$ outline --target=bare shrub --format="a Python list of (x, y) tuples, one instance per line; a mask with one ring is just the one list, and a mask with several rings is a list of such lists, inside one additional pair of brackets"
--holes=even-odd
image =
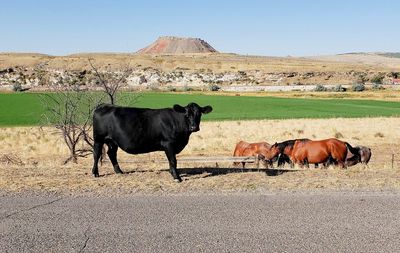
[(324, 86), (320, 84), (316, 85), (316, 86), (313, 91), (318, 92), (322, 92), (327, 91), (327, 88)]
[[(112, 69), (106, 69), (106, 71), (100, 71), (96, 68), (91, 59), (88, 59), (89, 63), (91, 67), (94, 72), (97, 79), (97, 83), (102, 87), (101, 91), (109, 98), (110, 104), (117, 104), (121, 105), (128, 104), (132, 104), (136, 102), (139, 97), (136, 93), (131, 96), (127, 97), (121, 96), (121, 91), (123, 87), (127, 85), (127, 79), (133, 70), (128, 66), (121, 67), (122, 70), (116, 73), (110, 70)], [(122, 101), (117, 101), (117, 99), (126, 99)]]
[(167, 89), (169, 92), (175, 92), (178, 90), (176, 88), (172, 86), (168, 86)]
[(137, 93), (121, 94), (120, 90), (122, 86), (126, 84), (126, 79), (132, 71), (128, 68), (118, 73), (109, 71), (101, 72), (95, 67), (91, 60), (88, 61), (93, 70), (97, 79), (96, 83), (100, 85), (102, 92), (90, 92), (82, 89), (84, 81), (80, 79), (60, 77), (52, 93), (45, 93), (40, 95), (40, 100), (45, 112), (43, 113), (44, 124), (54, 126), (63, 137), (64, 141), (67, 146), (70, 153), (68, 158), (64, 161), (64, 165), (70, 161), (77, 163), (78, 157), (85, 157), (93, 153), (93, 139), (91, 135), (92, 129), (92, 118), (93, 112), (99, 104), (106, 102), (108, 99), (110, 104), (116, 104), (118, 99), (118, 105), (130, 105), (136, 102), (139, 97)]
[(382, 84), (383, 80), (385, 77), (383, 73), (380, 73), (376, 74), (376, 75), (372, 77), (370, 81), (375, 84)]
[(372, 86), (372, 89), (375, 90), (384, 90), (385, 88), (381, 85), (383, 84), (378, 83), (374, 83)]
[(13, 84), (12, 90), (15, 92), (19, 92), (23, 91), (22, 85), (18, 82), (17, 82)]
[(92, 153), (93, 144), (93, 140), (90, 134), (92, 127), (92, 114), (97, 105), (101, 103), (105, 99), (98, 96), (94, 93), (86, 92), (79, 88), (80, 87), (76, 85), (59, 88), (52, 93), (44, 93), (40, 95), (40, 100), (44, 110), (44, 114), (42, 115), (45, 125), (52, 125), (58, 130), (62, 137), (70, 152), (69, 157), (64, 161), (64, 165), (70, 161), (77, 163), (78, 157), (85, 157)]
[(188, 86), (186, 83), (182, 88), (182, 91), (187, 92), (193, 91), (193, 88)]
[(335, 132), (334, 137), (335, 135), (335, 138), (339, 139), (344, 137), (344, 135), (343, 134), (339, 132)]
[(360, 92), (365, 90), (365, 85), (362, 83), (356, 83), (352, 85), (352, 91)]
[(24, 165), (24, 163), (17, 155), (11, 154), (2, 154), (4, 155), (0, 155), (0, 163), (3, 163), (7, 165), (16, 165), (20, 166)]
[(151, 90), (152, 91), (161, 91), (160, 84), (156, 83), (152, 83), (148, 85), (147, 88)]
[(209, 86), (209, 90), (212, 91), (218, 91), (222, 88), (216, 84), (212, 84)]
[(341, 85), (336, 85), (333, 89), (333, 91), (338, 92), (345, 92), (347, 89)]

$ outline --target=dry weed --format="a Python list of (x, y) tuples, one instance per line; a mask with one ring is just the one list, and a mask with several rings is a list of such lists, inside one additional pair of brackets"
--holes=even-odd
[(24, 164), (20, 158), (16, 155), (10, 154), (2, 154), (4, 155), (0, 155), (0, 163), (2, 163), (6, 165), (16, 165), (20, 166), (24, 165)]

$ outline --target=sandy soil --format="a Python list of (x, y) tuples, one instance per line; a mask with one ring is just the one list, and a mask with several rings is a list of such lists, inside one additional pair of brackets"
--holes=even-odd
[[(400, 189), (400, 157), (398, 153), (400, 146), (400, 118), (364, 118), (362, 119), (293, 120), (279, 120), (212, 122), (202, 122), (201, 131), (192, 135), (189, 144), (178, 157), (178, 166), (185, 181), (179, 184), (174, 182), (168, 171), (168, 165), (162, 152), (157, 152), (135, 156), (127, 154), (120, 150), (118, 154), (122, 169), (127, 173), (123, 175), (115, 175), (109, 163), (105, 162), (100, 168), (101, 178), (96, 179), (91, 176), (92, 157), (80, 159), (78, 164), (61, 165), (68, 154), (60, 136), (51, 129), (40, 130), (36, 127), (16, 128), (0, 128), (0, 189), (8, 191), (41, 190), (60, 192), (147, 192), (235, 191), (255, 191), (290, 190), (324, 188), (331, 189)], [(333, 167), (326, 169), (302, 169), (298, 168), (294, 171), (284, 171), (280, 175), (271, 176), (271, 172), (253, 170), (242, 173), (240, 169), (235, 168), (229, 163), (180, 163), (179, 158), (198, 156), (231, 156), (236, 143), (240, 140), (251, 142), (266, 141), (272, 143), (302, 137), (317, 139), (336, 137), (355, 145), (364, 145), (372, 148), (372, 157), (369, 167), (359, 165), (343, 170)], [(394, 155), (394, 162), (392, 166), (392, 155)], [(255, 168), (252, 164), (248, 168)]]

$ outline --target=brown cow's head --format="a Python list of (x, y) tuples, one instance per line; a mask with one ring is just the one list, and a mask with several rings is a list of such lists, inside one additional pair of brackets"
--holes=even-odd
[(268, 149), (264, 152), (265, 159), (269, 160), (273, 160), (275, 158), (279, 156), (277, 155), (279, 155), (281, 151), (277, 143), (274, 144)]

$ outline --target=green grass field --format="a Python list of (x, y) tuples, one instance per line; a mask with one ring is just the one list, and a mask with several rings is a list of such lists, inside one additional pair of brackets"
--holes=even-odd
[[(400, 116), (400, 102), (393, 102), (370, 100), (324, 99), (303, 99), (268, 97), (228, 96), (224, 96), (193, 94), (153, 93), (143, 93), (138, 102), (133, 106), (142, 107), (155, 108), (170, 107), (174, 104), (178, 104), (185, 105), (190, 102), (196, 102), (202, 106), (206, 105), (210, 105), (214, 108), (213, 112), (203, 117), (204, 120), (239, 120), (262, 119), (282, 119), (305, 118), (331, 118), (344, 117), (348, 118), (369, 117), (388, 117), (392, 116), (396, 117)], [(36, 125), (40, 124), (43, 111), (39, 99), (39, 95), (35, 93), (11, 93), (7, 94), (0, 94), (0, 126), (23, 126)], [(129, 93), (125, 93), (124, 96), (129, 96)]]

